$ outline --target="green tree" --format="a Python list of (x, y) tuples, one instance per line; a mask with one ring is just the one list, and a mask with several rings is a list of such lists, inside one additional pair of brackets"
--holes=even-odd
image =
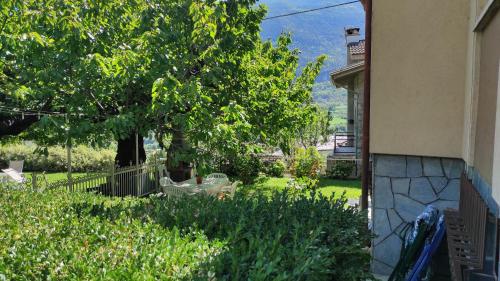
[(290, 37), (284, 34), (274, 45), (269, 42), (262, 42), (259, 36), (260, 24), (266, 13), (266, 8), (257, 5), (255, 0), (204, 1), (200, 0), (126, 0), (92, 1), (48, 0), (43, 2), (32, 0), (0, 0), (0, 106), (7, 109), (18, 108), (35, 112), (44, 111), (63, 113), (43, 117), (3, 114), (0, 126), (0, 136), (16, 135), (35, 140), (42, 145), (63, 144), (69, 136), (73, 142), (101, 146), (114, 139), (118, 142), (117, 161), (121, 166), (135, 161), (135, 132), (139, 133), (140, 161), (145, 161), (142, 136), (153, 130), (160, 144), (167, 134), (173, 137), (169, 152), (171, 168), (180, 167), (177, 172), (182, 174), (184, 166), (196, 157), (209, 157), (214, 151), (222, 155), (257, 148), (260, 143), (288, 148), (290, 140), (297, 128), (307, 123), (311, 109), (311, 87), (325, 57), (308, 65), (299, 77), (295, 75), (298, 65), (298, 51), (289, 49)]
[(299, 128), (297, 136), (297, 141), (303, 148), (307, 148), (311, 146), (316, 146), (321, 143), (326, 143), (329, 137), (334, 133), (334, 129), (331, 128), (330, 124), (332, 120), (332, 113), (328, 111), (317, 106), (310, 113), (309, 123), (306, 125)]

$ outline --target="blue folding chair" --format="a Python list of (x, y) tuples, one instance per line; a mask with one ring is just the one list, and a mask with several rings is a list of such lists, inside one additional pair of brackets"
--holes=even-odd
[(435, 232), (430, 242), (426, 242), (426, 243), (419, 257), (407, 279), (409, 281), (420, 281), (422, 278), (422, 274), (427, 268), (433, 256), (436, 252), (442, 241), (446, 233), (444, 221), (444, 215), (440, 215), (438, 223)]

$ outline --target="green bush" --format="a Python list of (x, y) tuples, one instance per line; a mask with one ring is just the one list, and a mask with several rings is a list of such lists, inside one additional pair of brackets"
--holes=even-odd
[[(23, 191), (3, 191), (0, 195), (0, 205), (2, 209), (0, 240), (0, 279), (13, 280), (168, 280), (191, 279), (192, 274), (203, 264), (209, 261), (222, 251), (224, 244), (215, 240), (209, 241), (205, 235), (196, 231), (184, 234), (175, 227), (167, 229), (151, 222), (145, 222), (131, 216), (135, 208), (142, 208), (144, 201), (134, 199), (120, 200), (111, 200), (86, 194), (50, 193), (38, 193)], [(104, 216), (113, 213), (113, 221)], [(123, 212), (114, 212), (120, 208)]]
[(241, 181), (245, 184), (251, 184), (259, 177), (259, 173), (263, 171), (264, 167), (262, 162), (257, 155), (253, 154), (242, 154), (229, 159), (218, 159), (220, 163), (212, 164), (215, 169), (220, 171), (226, 174), (232, 178), (237, 179)]
[(336, 161), (332, 166), (327, 172), (327, 176), (330, 178), (337, 179), (345, 179), (349, 177), (353, 174), (355, 167), (355, 163), (352, 161)]
[(318, 188), (319, 184), (319, 180), (317, 179), (312, 179), (308, 177), (301, 177), (303, 178), (291, 179), (287, 182), (286, 190), (291, 194), (294, 196), (302, 194), (305, 192), (315, 191)]
[[(0, 166), (7, 167), (10, 160), (24, 160), (24, 170), (29, 171), (63, 172), (67, 170), (67, 152), (66, 148), (57, 146), (48, 148), (48, 157), (35, 153), (36, 146), (32, 145), (10, 145), (0, 146)], [(101, 171), (110, 167), (114, 161), (115, 152), (107, 149), (101, 149), (97, 150), (84, 146), (77, 146), (72, 149), (72, 170), (75, 172)]]
[(286, 164), (281, 160), (276, 160), (278, 161), (267, 162), (263, 165), (265, 166), (264, 171), (265, 174), (271, 177), (277, 177), (282, 178), (284, 175), (286, 168)]
[(303, 194), (293, 199), (286, 192), (273, 194), (271, 198), (258, 194), (248, 199), (237, 193), (233, 200), (219, 200), (210, 197), (196, 196), (173, 200), (162, 197), (153, 197), (145, 199), (111, 199), (89, 194), (71, 194), (58, 191), (42, 193), (24, 191), (2, 190), (0, 194), (0, 205), (2, 209), (0, 240), (0, 274), (8, 280), (180, 280), (367, 280), (370, 276), (368, 271), (370, 259), (369, 253), (363, 249), (365, 241), (369, 238), (366, 215), (351, 207), (345, 208), (346, 200)]
[(295, 176), (298, 178), (302, 177), (317, 178), (320, 176), (320, 172), (322, 167), (322, 158), (316, 147), (310, 147), (306, 149), (300, 148), (296, 150), (293, 161), (293, 168), (292, 170)]

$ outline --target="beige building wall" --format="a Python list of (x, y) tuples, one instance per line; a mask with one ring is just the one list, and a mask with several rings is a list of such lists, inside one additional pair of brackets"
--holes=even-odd
[(462, 158), (465, 88), (468, 33), (469, 0), (373, 0), (372, 53), (377, 55), (372, 56), (370, 145), (372, 153), (451, 157)]
[(474, 165), (482, 177), (488, 184), (492, 185), (493, 165), (493, 157), (495, 137), (495, 130), (497, 106), (497, 99), (500, 53), (500, 15), (497, 14), (481, 34), (481, 49), (479, 73), (479, 89), (476, 128), (476, 132), (474, 156)]

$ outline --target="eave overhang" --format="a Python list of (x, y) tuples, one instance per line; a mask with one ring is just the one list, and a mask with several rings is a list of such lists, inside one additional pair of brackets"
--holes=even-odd
[(354, 78), (356, 75), (364, 71), (364, 61), (360, 61), (362, 62), (355, 63), (347, 66), (335, 71), (331, 72), (330, 75), (331, 81), (334, 86), (341, 88), (345, 88), (347, 89), (350, 83)]

